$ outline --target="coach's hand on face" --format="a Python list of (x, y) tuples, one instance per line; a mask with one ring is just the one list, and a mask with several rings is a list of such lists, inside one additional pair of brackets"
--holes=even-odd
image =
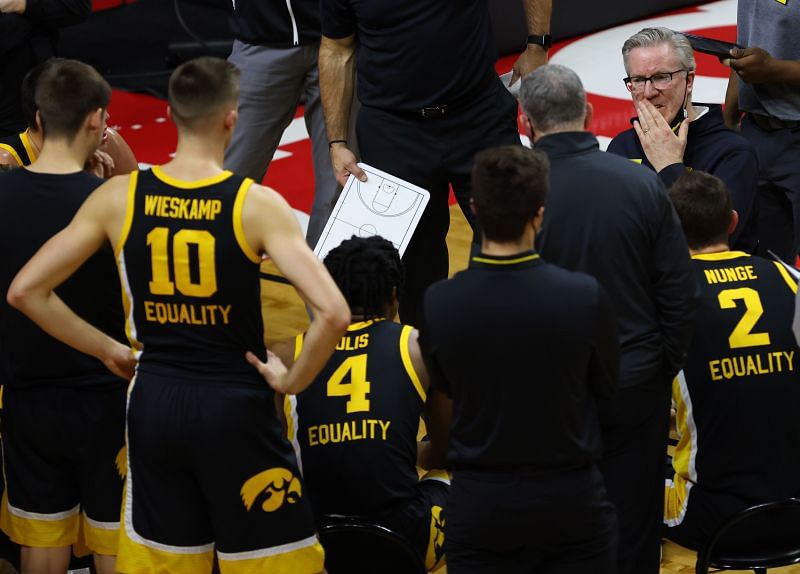
[(246, 358), (249, 363), (257, 369), (257, 370), (273, 390), (280, 393), (286, 393), (284, 381), (288, 371), (284, 364), (279, 357), (269, 350), (267, 350), (267, 362), (262, 362), (256, 355), (251, 352), (246, 352)]
[(644, 152), (648, 160), (655, 170), (659, 172), (667, 166), (682, 162), (687, 142), (689, 122), (686, 120), (682, 121), (676, 134), (653, 104), (644, 98), (635, 102), (639, 120), (634, 121), (633, 125), (640, 141)]

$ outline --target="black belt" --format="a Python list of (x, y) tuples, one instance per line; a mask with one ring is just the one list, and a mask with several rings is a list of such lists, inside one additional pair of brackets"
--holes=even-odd
[(484, 92), (498, 77), (495, 71), (492, 68), (483, 78), (480, 83), (466, 93), (445, 104), (420, 108), (416, 110), (386, 110), (391, 113), (414, 119), (428, 120), (443, 119), (449, 115), (467, 107), (474, 99), (477, 96)]
[(775, 130), (800, 127), (800, 120), (783, 120), (774, 117), (751, 113), (748, 113), (748, 117), (759, 127), (765, 130)]

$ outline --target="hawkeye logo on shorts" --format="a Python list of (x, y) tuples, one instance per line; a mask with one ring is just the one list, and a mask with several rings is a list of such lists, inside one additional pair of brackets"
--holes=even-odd
[(123, 445), (116, 456), (115, 463), (117, 471), (122, 479), (125, 479), (127, 472), (127, 447)]
[(426, 566), (428, 570), (433, 570), (436, 565), (440, 562), (444, 552), (444, 538), (445, 518), (443, 508), (437, 505), (433, 505), (431, 509), (431, 516), (429, 542), (426, 554)]
[(240, 493), (245, 506), (249, 512), (262, 493), (265, 497), (261, 507), (264, 512), (274, 512), (285, 504), (293, 504), (299, 501), (302, 494), (300, 481), (287, 469), (278, 467), (266, 470), (248, 479), (242, 487)]

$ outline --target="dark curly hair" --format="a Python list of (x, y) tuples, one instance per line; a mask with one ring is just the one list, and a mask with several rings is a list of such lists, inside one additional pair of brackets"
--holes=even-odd
[(399, 296), (402, 292), (404, 277), (404, 268), (397, 250), (391, 242), (379, 236), (363, 237), (352, 236), (330, 251), (323, 262), (354, 313), (363, 315), (365, 319), (384, 317), (387, 304), (392, 304), (395, 288)]

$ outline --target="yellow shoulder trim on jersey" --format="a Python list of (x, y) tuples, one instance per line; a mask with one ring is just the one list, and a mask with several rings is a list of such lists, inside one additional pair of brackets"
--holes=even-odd
[(153, 166), (151, 170), (155, 177), (165, 183), (174, 187), (182, 189), (195, 189), (219, 183), (234, 175), (231, 171), (226, 170), (212, 177), (191, 181), (186, 181), (171, 177), (164, 172), (161, 166)]
[(707, 253), (702, 253), (691, 255), (692, 259), (707, 261), (717, 261), (728, 260), (743, 257), (750, 257), (750, 255), (741, 251), (721, 251), (723, 252)]
[(638, 164), (642, 164), (643, 162), (643, 158), (629, 158), (630, 160), (631, 161)]
[(476, 256), (472, 258), (473, 261), (483, 263), (499, 265), (509, 265), (535, 260), (540, 258), (539, 254), (533, 254), (513, 259), (503, 260), (493, 259), (480, 257)]
[(416, 390), (423, 402), (426, 402), (426, 393), (422, 386), (421, 382), (411, 360), (409, 349), (409, 340), (413, 327), (405, 324), (401, 332), (399, 344), (402, 362)]
[(9, 153), (15, 160), (20, 167), (24, 165), (22, 160), (14, 148), (8, 144), (0, 143), (0, 149), (1, 149)]
[(126, 211), (120, 235), (115, 251), (115, 255), (118, 260), (123, 249), (128, 237), (132, 225), (134, 214), (136, 191), (138, 180), (138, 171), (134, 171), (129, 174), (129, 180), (127, 198)]
[(294, 359), (297, 360), (302, 350), (304, 338), (304, 333), (299, 333), (301, 334), (296, 335), (295, 340)]
[(243, 252), (253, 263), (261, 263), (261, 258), (251, 247), (246, 240), (242, 222), (242, 218), (244, 202), (247, 193), (250, 187), (254, 182), (252, 179), (246, 178), (238, 189), (233, 208), (233, 229), (236, 240)]
[(777, 268), (779, 272), (793, 293), (797, 294), (798, 290), (798, 285), (793, 279), (787, 270), (781, 262), (774, 261), (774, 264)]
[[(38, 155), (35, 150), (32, 144), (28, 135), (27, 130), (19, 134), (20, 139), (25, 149), (31, 163), (35, 162), (38, 158)], [(19, 165), (23, 165), (21, 161)]]
[(365, 321), (363, 321), (352, 323), (347, 327), (347, 331), (354, 331), (362, 329), (370, 326), (375, 323), (385, 320), (386, 319), (380, 318), (378, 319), (372, 319)]

